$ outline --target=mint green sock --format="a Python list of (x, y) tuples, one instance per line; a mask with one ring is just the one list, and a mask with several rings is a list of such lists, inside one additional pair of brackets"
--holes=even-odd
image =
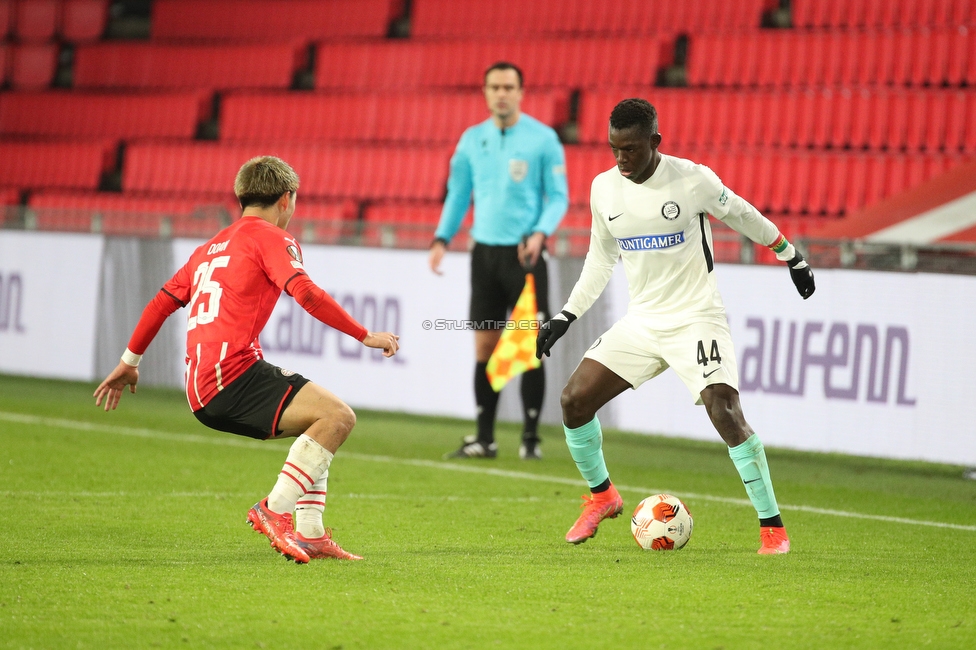
[(760, 519), (770, 518), (780, 514), (770, 477), (766, 458), (763, 446), (757, 435), (753, 434), (744, 442), (734, 447), (729, 447), (729, 454), (743, 482), (749, 497), (757, 512)]
[(609, 474), (605, 464), (602, 448), (602, 429), (598, 418), (594, 416), (593, 420), (583, 426), (573, 429), (564, 426), (564, 430), (568, 447), (573, 458), (581, 474), (591, 488), (598, 486), (609, 478)]

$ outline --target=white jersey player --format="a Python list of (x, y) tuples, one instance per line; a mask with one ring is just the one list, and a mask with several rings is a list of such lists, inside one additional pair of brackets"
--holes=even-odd
[(627, 388), (635, 388), (672, 366), (699, 404), (704, 404), (711, 421), (730, 449), (730, 454), (760, 519), (761, 554), (788, 553), (790, 545), (775, 498), (762, 444), (743, 417), (738, 396), (738, 376), (730, 331), (715, 280), (709, 214), (756, 242), (770, 247), (789, 267), (793, 281), (804, 300), (815, 292), (814, 275), (802, 256), (758, 210), (724, 186), (710, 168), (660, 153), (657, 112), (646, 100), (630, 99), (620, 102), (610, 115), (609, 143), (618, 165), (594, 178), (591, 190), (592, 225), (590, 246), (580, 278), (563, 310), (540, 329), (536, 355), (548, 354), (554, 342), (594, 303), (605, 287), (619, 258), (623, 259), (630, 299), (627, 313), (592, 345), (564, 388), (561, 399), (564, 428), (571, 453), (592, 494), (584, 497), (584, 510), (565, 538), (576, 545), (595, 535), (600, 521), (620, 514), (624, 502), (610, 481), (602, 453), (602, 433), (596, 411)]

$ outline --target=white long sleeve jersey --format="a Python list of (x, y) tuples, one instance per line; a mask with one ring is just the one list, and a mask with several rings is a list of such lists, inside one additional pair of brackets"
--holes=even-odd
[(757, 243), (768, 246), (779, 238), (779, 229), (753, 206), (724, 186), (718, 176), (707, 167), (688, 160), (662, 154), (660, 163), (652, 176), (639, 185), (622, 176), (616, 167), (595, 176), (591, 188), (592, 227), (590, 243), (581, 274), (564, 309), (579, 317), (589, 309), (607, 285), (617, 260), (622, 257), (629, 289), (628, 313), (645, 318), (657, 329), (668, 330), (694, 321), (724, 318), (725, 311), (713, 272), (712, 237), (708, 217), (709, 213)]

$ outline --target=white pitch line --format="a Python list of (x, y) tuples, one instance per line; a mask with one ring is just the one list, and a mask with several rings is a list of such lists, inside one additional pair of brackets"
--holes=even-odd
[[(214, 437), (191, 434), (167, 432), (150, 429), (109, 425), (100, 425), (88, 422), (38, 416), (0, 411), (0, 420), (30, 426), (37, 426), (106, 433), (150, 439), (185, 443), (186, 442), (281, 452), (281, 445), (271, 445), (266, 441), (258, 441), (235, 437)], [(464, 472), (512, 479), (553, 483), (585, 488), (583, 480), (483, 467), (471, 464), (461, 464), (421, 459), (408, 459), (351, 452), (343, 452), (342, 457), (369, 462), (379, 462), (450, 471)], [(976, 525), (965, 525), (819, 508), (813, 506), (780, 504), (781, 510), (792, 510), (824, 515), (976, 532)], [(751, 506), (750, 500), (694, 493), (680, 492), (681, 498), (711, 501), (743, 506)], [(617, 485), (617, 489), (646, 495), (669, 492), (665, 489)]]

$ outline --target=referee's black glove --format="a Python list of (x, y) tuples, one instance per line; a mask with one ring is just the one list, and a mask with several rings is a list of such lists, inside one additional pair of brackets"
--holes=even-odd
[(556, 341), (566, 333), (570, 325), (577, 317), (568, 311), (563, 310), (541, 326), (537, 339), (536, 346), (536, 358), (541, 359), (543, 355), (550, 356), (550, 350)]
[(787, 262), (790, 272), (791, 278), (799, 293), (804, 300), (810, 297), (815, 292), (815, 286), (814, 275), (812, 270), (798, 250), (792, 260)]

